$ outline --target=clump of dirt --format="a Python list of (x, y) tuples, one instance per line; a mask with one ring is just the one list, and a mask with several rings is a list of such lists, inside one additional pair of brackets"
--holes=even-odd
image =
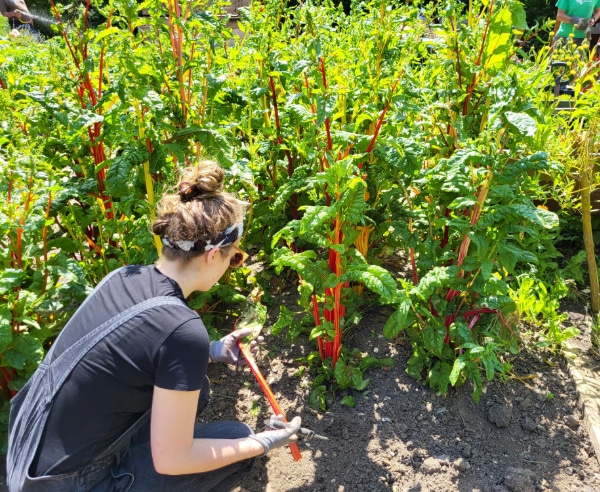
[[(354, 394), (356, 408), (340, 405), (341, 395), (327, 412), (318, 412), (308, 406), (311, 379), (294, 361), (312, 351), (312, 344), (305, 338), (290, 346), (282, 337), (267, 337), (260, 365), (287, 416), (301, 415), (304, 425), (329, 440), (299, 440), (303, 458), (294, 463), (288, 448), (277, 449), (261, 459), (251, 474), (236, 488), (235, 492), (340, 491), (464, 491), (503, 492), (566, 491), (589, 492), (600, 490), (600, 465), (584, 426), (575, 386), (569, 374), (566, 362), (561, 356), (524, 350), (513, 361), (512, 375), (505, 381), (487, 382), (479, 404), (472, 402), (470, 387), (454, 388), (445, 396), (438, 395), (404, 373), (410, 349), (407, 342), (386, 340), (380, 333), (387, 316), (368, 312), (348, 344), (371, 354), (393, 358), (394, 366), (390, 370), (372, 369), (366, 374), (371, 380), (366, 392)], [(215, 364), (210, 371), (214, 396), (202, 419), (231, 419), (244, 421), (258, 429), (271, 412), (249, 369), (236, 372)], [(570, 306), (569, 320), (584, 330), (579, 342), (585, 343), (589, 320), (580, 308)]]

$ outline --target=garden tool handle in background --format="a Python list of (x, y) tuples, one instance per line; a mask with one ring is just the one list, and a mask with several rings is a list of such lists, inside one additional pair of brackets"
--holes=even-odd
[[(287, 422), (285, 415), (275, 398), (269, 386), (264, 378), (253, 357), (249, 350), (243, 344), (242, 340), (238, 340), (238, 343), (240, 351), (258, 382), (263, 392), (270, 404), (275, 415), (280, 415), (284, 416), (284, 421)], [(299, 461), (302, 457), (297, 443), (290, 443), (289, 447), (293, 457), (294, 461)]]

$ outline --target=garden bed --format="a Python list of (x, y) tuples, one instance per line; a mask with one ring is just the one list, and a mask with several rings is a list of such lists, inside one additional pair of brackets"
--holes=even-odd
[[(341, 395), (328, 412), (317, 412), (309, 407), (310, 379), (309, 374), (298, 376), (301, 366), (294, 360), (308, 354), (312, 346), (305, 338), (291, 345), (281, 337), (267, 337), (259, 360), (262, 371), (287, 415), (301, 415), (305, 426), (328, 437), (327, 441), (315, 439), (299, 442), (303, 460), (294, 462), (287, 448), (275, 450), (259, 462), (253, 471), (233, 492), (344, 491), (470, 491), (493, 492), (565, 491), (590, 492), (600, 490), (600, 465), (585, 427), (576, 389), (564, 357), (548, 353), (525, 351), (514, 359), (512, 375), (506, 382), (495, 380), (485, 385), (479, 405), (474, 403), (467, 385), (441, 397), (404, 373), (410, 348), (404, 340), (389, 341), (380, 335), (387, 313), (367, 312), (348, 344), (382, 357), (393, 356), (394, 366), (388, 370), (372, 369), (365, 375), (372, 380), (364, 394), (355, 393), (356, 408), (340, 405)], [(235, 372), (224, 365), (210, 365), (209, 374), (212, 385), (212, 402), (201, 418), (208, 420), (241, 420), (256, 428), (270, 415), (268, 405), (248, 368)], [(594, 356), (589, 339), (590, 319), (583, 304), (570, 303), (563, 308), (569, 315), (567, 322), (579, 327), (583, 332), (575, 341), (579, 348)], [(0, 492), (6, 492), (5, 478), (0, 475)]]
[[(303, 459), (295, 463), (287, 449), (276, 450), (258, 464), (235, 492), (283, 491), (427, 491), (566, 491), (591, 492), (600, 489), (600, 466), (584, 426), (575, 386), (563, 357), (525, 351), (513, 360), (513, 375), (505, 382), (496, 380), (486, 385), (479, 404), (473, 403), (468, 386), (452, 391), (446, 396), (439, 396), (404, 373), (410, 349), (403, 340), (391, 342), (378, 335), (387, 316), (372, 312), (365, 315), (350, 344), (373, 353), (394, 358), (394, 368), (369, 370), (370, 386), (362, 395), (355, 394), (356, 408), (351, 408), (335, 403), (327, 413), (316, 412), (307, 405), (310, 390), (308, 377), (297, 377), (299, 368), (293, 361), (309, 351), (310, 342), (304, 340), (290, 347), (284, 340), (266, 338), (273, 357), (263, 353), (261, 367), (288, 416), (302, 415), (304, 425), (330, 438), (325, 441), (315, 439), (300, 443)], [(248, 369), (236, 373), (213, 365), (211, 372), (213, 399), (204, 419), (241, 419), (256, 427), (269, 415), (268, 406)], [(569, 321), (584, 330), (578, 341), (589, 345), (586, 332), (589, 321), (581, 305), (569, 305)]]

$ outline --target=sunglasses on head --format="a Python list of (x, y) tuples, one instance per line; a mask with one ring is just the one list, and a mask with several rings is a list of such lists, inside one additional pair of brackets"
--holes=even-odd
[(249, 255), (233, 243), (231, 246), (236, 252), (230, 259), (230, 268), (236, 268), (240, 266), (248, 259)]

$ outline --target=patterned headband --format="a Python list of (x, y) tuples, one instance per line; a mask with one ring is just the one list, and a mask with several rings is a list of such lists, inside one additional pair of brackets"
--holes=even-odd
[(183, 241), (171, 242), (167, 236), (162, 237), (162, 243), (174, 249), (179, 249), (186, 252), (190, 251), (205, 252), (222, 246), (226, 246), (234, 243), (237, 239), (241, 237), (243, 232), (243, 223), (233, 225), (217, 235), (215, 239), (207, 241), (201, 240), (195, 241)]

